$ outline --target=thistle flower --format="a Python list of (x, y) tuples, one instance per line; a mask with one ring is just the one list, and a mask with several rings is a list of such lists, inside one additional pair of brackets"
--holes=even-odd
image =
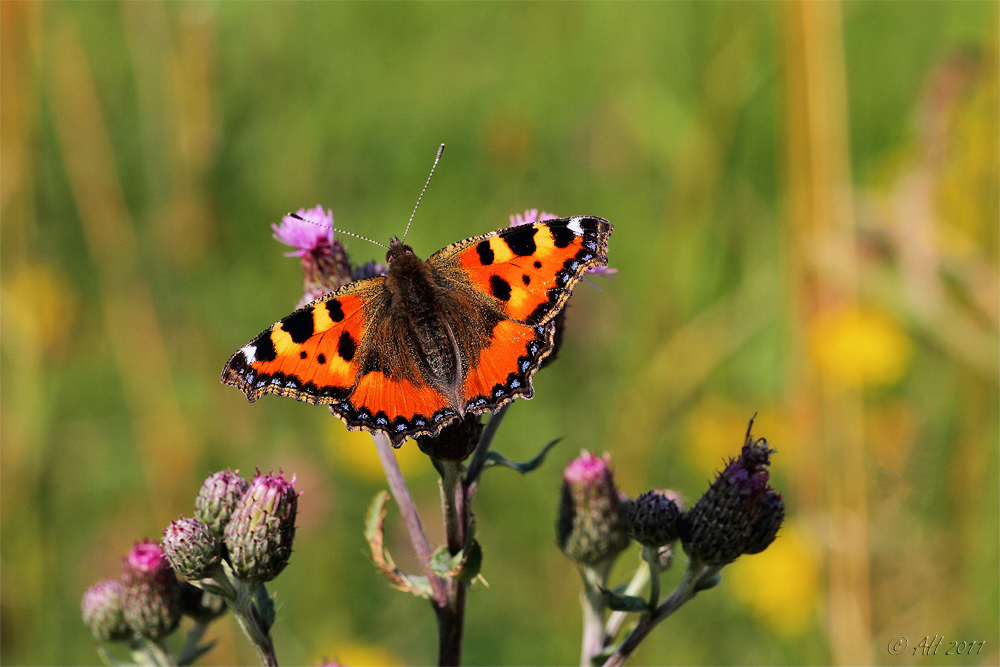
[(731, 460), (682, 521), (682, 540), (685, 551), (709, 565), (722, 565), (730, 563), (743, 554), (758, 553), (772, 542), (784, 517), (784, 506), (780, 495), (768, 486), (770, 457), (775, 450), (769, 449), (765, 438), (755, 439), (751, 436), (752, 418), (740, 456)]
[(176, 628), (181, 616), (181, 604), (179, 583), (160, 546), (146, 540), (136, 544), (125, 558), (122, 579), (124, 586), (123, 614), (126, 622), (136, 634), (155, 640), (167, 636)]
[(679, 523), (683, 509), (669, 491), (651, 490), (639, 496), (631, 505), (628, 518), (630, 535), (645, 547), (656, 548), (669, 544), (679, 537)]
[(584, 450), (564, 471), (562, 493), (556, 530), (558, 545), (570, 559), (580, 564), (594, 566), (611, 563), (629, 544), (627, 525), (628, 499), (616, 489), (609, 463), (611, 456), (597, 457)]
[(196, 580), (209, 577), (222, 560), (222, 546), (220, 540), (210, 528), (202, 522), (192, 518), (182, 518), (171, 523), (164, 531), (162, 546), (168, 560), (177, 574), (188, 580)]
[(300, 217), (284, 216), (281, 225), (272, 225), (275, 239), (297, 249), (285, 254), (300, 258), (304, 277), (304, 294), (298, 305), (300, 307), (328, 293), (336, 290), (353, 280), (351, 267), (346, 250), (340, 242), (334, 239), (332, 211), (324, 211), (321, 205), (310, 210), (300, 209), (296, 214)]
[(249, 487), (249, 482), (239, 476), (238, 471), (234, 472), (227, 469), (213, 474), (206, 479), (200, 490), (195, 503), (195, 517), (210, 528), (218, 538), (223, 538), (225, 527), (240, 500)]
[(249, 488), (240, 501), (225, 528), (225, 544), (228, 550), (229, 560), (236, 575), (243, 580), (261, 583), (273, 580), (288, 564), (295, 532), (295, 521), (298, 494), (293, 487), (295, 477), (290, 482), (284, 480), (283, 473), (279, 472), (278, 476), (257, 474)]
[(463, 461), (469, 457), (478, 445), (484, 426), (481, 422), (479, 415), (468, 414), (464, 417), (453, 421), (442, 429), (437, 437), (421, 436), (416, 437), (418, 446), (423, 453), (427, 455), (442, 461)]
[(125, 620), (123, 608), (125, 589), (120, 580), (105, 579), (98, 582), (86, 591), (82, 600), (81, 607), (83, 620), (95, 638), (105, 641), (123, 641), (132, 637), (132, 632)]

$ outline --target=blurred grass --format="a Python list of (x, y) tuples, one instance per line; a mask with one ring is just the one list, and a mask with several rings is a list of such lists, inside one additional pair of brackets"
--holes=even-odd
[[(719, 588), (700, 597), (647, 640), (637, 664), (806, 664), (892, 662), (884, 648), (894, 635), (988, 641), (977, 665), (998, 662), (998, 210), (997, 5), (971, 2), (827, 3), (510, 3), (5, 3), (0, 4), (0, 287), (0, 531), (0, 663), (93, 664), (99, 659), (77, 613), (81, 593), (98, 578), (115, 575), (130, 544), (190, 509), (203, 476), (222, 467), (282, 469), (298, 475), (303, 495), (295, 557), (274, 587), (280, 608), (275, 640), (284, 663), (423, 664), (435, 661), (433, 618), (426, 604), (392, 591), (365, 558), (360, 521), (380, 482), (359, 439), (321, 409), (275, 398), (252, 405), (216, 380), (227, 355), (292, 308), (302, 290), (298, 268), (270, 238), (269, 224), (289, 210), (320, 203), (334, 210), (337, 226), (382, 240), (401, 232), (439, 142), (449, 147), (409, 237), (424, 257), (449, 242), (503, 226), (523, 208), (602, 215), (616, 224), (609, 255), (619, 277), (576, 289), (560, 362), (536, 377), (536, 399), (513, 408), (498, 440), (505, 455), (525, 458), (555, 436), (566, 438), (542, 470), (524, 479), (506, 470), (490, 474), (476, 501), (488, 582), (469, 599), (466, 654), (468, 664), (570, 664), (578, 654), (577, 575), (554, 546), (553, 525), (561, 465), (581, 448), (610, 452), (626, 492), (673, 485), (693, 501), (720, 460), (740, 444), (746, 417), (758, 410), (757, 431), (778, 447), (773, 484), (787, 493), (788, 527), (773, 549), (735, 565)], [(434, 539), (441, 540), (433, 469), (406, 445), (411, 486)], [(227, 620), (210, 632), (221, 640), (205, 664), (248, 664), (254, 658)], [(390, 518), (389, 545), (401, 566), (413, 568), (400, 526)], [(356, 260), (381, 256), (377, 248), (351, 242)]]

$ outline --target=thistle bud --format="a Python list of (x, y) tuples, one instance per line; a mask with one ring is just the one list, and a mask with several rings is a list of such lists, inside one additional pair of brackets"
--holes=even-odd
[(221, 562), (222, 557), (220, 540), (210, 528), (202, 522), (192, 518), (182, 518), (171, 523), (164, 531), (162, 547), (170, 564), (178, 575), (189, 580), (196, 580), (211, 576), (212, 572)]
[(484, 427), (478, 415), (469, 414), (462, 418), (454, 421), (442, 429), (437, 437), (418, 436), (416, 440), (421, 451), (427, 455), (442, 461), (463, 461), (470, 456), (478, 444)]
[(775, 450), (769, 449), (765, 438), (753, 439), (749, 427), (740, 457), (731, 460), (682, 521), (682, 534), (684, 549), (691, 556), (711, 565), (723, 565), (731, 562), (743, 554), (758, 553), (773, 541), (784, 515), (784, 508), (781, 496), (768, 486), (770, 456)]
[(226, 601), (222, 597), (205, 591), (189, 583), (181, 581), (181, 604), (183, 614), (199, 622), (207, 623), (221, 616), (228, 608)]
[(756, 519), (751, 529), (751, 534), (743, 554), (749, 555), (762, 552), (773, 542), (784, 519), (785, 509), (781, 494), (768, 487)]
[(249, 487), (249, 482), (239, 476), (238, 471), (234, 472), (225, 469), (208, 477), (203, 484), (195, 503), (195, 517), (210, 528), (217, 537), (223, 538), (225, 527), (240, 500)]
[(125, 620), (123, 609), (123, 603), (125, 591), (123, 584), (117, 580), (106, 579), (98, 582), (85, 592), (81, 605), (83, 620), (95, 638), (105, 641), (123, 641), (132, 637), (132, 632)]
[(579, 457), (570, 463), (564, 472), (561, 502), (556, 528), (558, 545), (571, 560), (584, 565), (594, 566), (612, 561), (629, 545), (627, 526), (628, 498), (619, 492), (614, 483), (613, 474), (608, 465), (611, 456), (597, 457), (583, 450)]
[(642, 545), (652, 548), (658, 548), (676, 540), (679, 535), (679, 522), (682, 512), (681, 508), (671, 495), (672, 492), (653, 490), (641, 495), (632, 503), (628, 518), (630, 535)]
[(298, 493), (293, 489), (294, 478), (288, 483), (280, 472), (278, 476), (258, 474), (236, 508), (225, 529), (225, 540), (230, 562), (236, 575), (245, 581), (266, 582), (274, 579), (288, 564), (295, 532), (295, 521)]
[(145, 540), (141, 543), (136, 543), (125, 559), (122, 579), (125, 589), (123, 608), (125, 620), (135, 633), (154, 640), (167, 636), (176, 628), (181, 616), (180, 591), (179, 582), (159, 545)]

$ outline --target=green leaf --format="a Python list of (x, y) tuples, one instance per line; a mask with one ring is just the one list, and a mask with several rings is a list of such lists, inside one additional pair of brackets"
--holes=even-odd
[(267, 590), (266, 585), (261, 585), (258, 589), (255, 596), (255, 602), (266, 630), (269, 631), (275, 621), (276, 613), (273, 599)]
[(649, 610), (649, 603), (645, 598), (638, 596), (634, 596), (619, 594), (607, 589), (601, 589), (606, 605), (611, 609), (615, 611), (632, 612), (645, 612)]
[(384, 507), (390, 496), (389, 491), (381, 490), (374, 497), (366, 514), (365, 523), (365, 536), (367, 541), (371, 542), (381, 535), (384, 518)]
[(499, 466), (506, 467), (517, 471), (523, 474), (534, 471), (543, 463), (548, 452), (553, 447), (562, 439), (558, 438), (545, 445), (536, 457), (526, 462), (515, 462), (510, 460), (493, 450), (488, 453), (484, 464), (484, 468)]
[(452, 578), (465, 583), (471, 583), (479, 574), (482, 562), (482, 550), (478, 541), (472, 539), (466, 547), (456, 555), (452, 556), (446, 547), (439, 548), (432, 557), (430, 566), (433, 571), (443, 577)]

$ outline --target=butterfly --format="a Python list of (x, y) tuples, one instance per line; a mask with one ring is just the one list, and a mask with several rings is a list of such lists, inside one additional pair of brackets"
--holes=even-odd
[(436, 436), (450, 422), (468, 414), (491, 413), (518, 397), (533, 397), (532, 376), (554, 347), (555, 318), (588, 268), (607, 265), (607, 245), (613, 226), (601, 217), (583, 216), (548, 220), (504, 229), (453, 243), (423, 260), (394, 236), (387, 253), (388, 274), (352, 282), (302, 307), (271, 326), (233, 354), (223, 370), (222, 382), (239, 387), (251, 402), (270, 392), (315, 404), (326, 404), (350, 429), (384, 433), (395, 448), (416, 435)]

